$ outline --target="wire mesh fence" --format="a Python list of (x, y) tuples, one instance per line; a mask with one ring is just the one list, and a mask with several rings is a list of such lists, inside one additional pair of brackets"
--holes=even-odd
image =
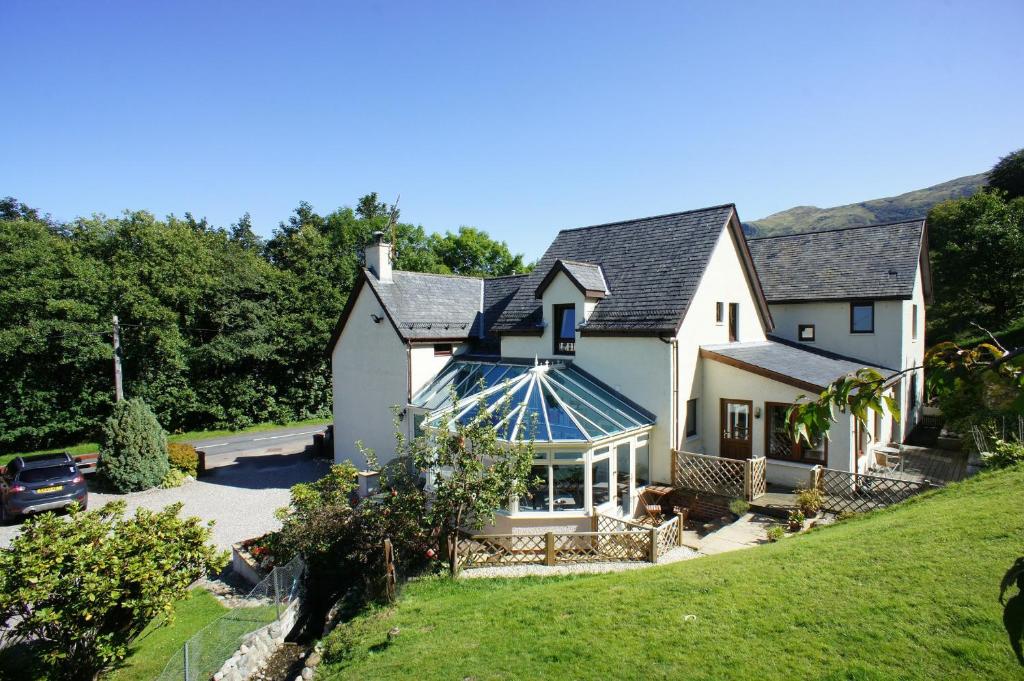
[[(191, 637), (169, 661), (156, 681), (208, 681), (242, 644), (248, 635), (275, 622), (283, 622), (295, 611), (302, 596), (304, 564), (299, 556), (283, 566), (276, 567), (243, 598), (237, 599), (234, 607)], [(288, 631), (282, 631), (279, 636), (284, 636)]]

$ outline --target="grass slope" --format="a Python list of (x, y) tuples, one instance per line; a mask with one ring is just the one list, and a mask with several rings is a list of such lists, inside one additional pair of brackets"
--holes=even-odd
[[(1021, 679), (1024, 673), (1010, 652), (997, 597), (1001, 577), (1017, 557), (1024, 554), (1023, 468), (988, 474), (882, 511), (759, 548), (621, 574), (521, 580), (427, 580), (409, 585), (397, 607), (368, 612), (328, 638), (328, 663), (316, 675), (321, 679), (679, 679), (937, 679), (958, 678)], [(400, 634), (389, 645), (386, 632), (398, 626)]]
[(830, 208), (820, 208), (813, 206), (798, 206), (746, 224), (747, 233), (767, 236), (897, 221), (907, 219), (924, 217), (932, 207), (945, 200), (972, 195), (986, 182), (986, 173), (959, 178), (930, 187), (905, 193), (901, 195)]

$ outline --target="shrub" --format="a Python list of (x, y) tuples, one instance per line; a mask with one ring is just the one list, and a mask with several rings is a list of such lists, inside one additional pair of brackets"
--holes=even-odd
[(144, 401), (135, 398), (130, 400), (118, 402), (104, 429), (98, 471), (102, 478), (115, 490), (122, 493), (147, 489), (158, 485), (163, 481), (169, 467), (167, 450), (166, 437), (156, 418)]
[(844, 510), (839, 512), (836, 516), (836, 521), (843, 521), (848, 520), (857, 516), (858, 514), (857, 512), (850, 510)]
[(173, 603), (185, 596), (189, 585), (201, 576), (221, 570), (228, 558), (208, 543), (211, 529), (197, 518), (179, 519), (180, 503), (156, 512), (139, 508), (133, 517), (125, 517), (125, 504), (122, 500), (93, 511), (72, 510), (70, 523), (50, 512), (28, 520), (9, 548), (0, 550), (0, 611), (18, 636), (34, 642), (35, 656), (50, 679), (93, 679), (125, 658), (132, 643), (149, 624), (165, 625)]
[(811, 516), (816, 514), (824, 507), (825, 499), (823, 492), (819, 489), (815, 488), (798, 488), (795, 495), (796, 505), (805, 516)]
[(794, 509), (789, 512), (787, 521), (790, 530), (795, 532), (801, 530), (806, 519), (806, 517), (802, 511), (798, 509)]
[(996, 440), (992, 452), (988, 453), (984, 458), (984, 463), (986, 467), (997, 469), (1005, 468), (1011, 466), (1024, 462), (1024, 443), (1020, 442), (1009, 442), (1001, 440)]
[(181, 471), (172, 467), (168, 471), (164, 478), (161, 482), (160, 487), (166, 489), (179, 487), (186, 481), (186, 475)]
[(782, 526), (777, 524), (774, 524), (767, 528), (766, 535), (768, 542), (776, 542), (784, 537), (785, 532)]
[(170, 466), (189, 476), (196, 477), (198, 468), (199, 459), (196, 449), (193, 445), (182, 443), (172, 443), (168, 445), (168, 458)]
[(730, 512), (737, 516), (743, 516), (749, 511), (750, 505), (747, 501), (737, 498), (730, 501), (729, 506), (728, 505)]

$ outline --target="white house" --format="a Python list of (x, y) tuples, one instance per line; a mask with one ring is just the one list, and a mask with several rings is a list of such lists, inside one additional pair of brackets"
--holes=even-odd
[[(850, 352), (866, 346), (840, 342), (832, 320), (816, 306), (813, 290), (830, 282), (830, 262), (815, 262), (819, 284), (811, 271), (797, 276), (807, 282), (796, 304), (765, 291), (764, 282), (780, 287), (794, 275), (770, 273), (773, 262), (794, 261), (802, 256), (778, 256), (787, 250), (785, 238), (757, 240), (753, 255), (734, 207), (729, 205), (561, 231), (529, 275), (482, 280), (391, 271), (389, 246), (379, 241), (366, 250), (366, 265), (332, 338), (335, 460), (358, 460), (356, 441), (374, 448), (382, 462), (394, 453), (394, 407), (408, 436), (435, 425), (444, 417), (467, 419), (477, 415), (481, 394), (503, 440), (534, 439), (537, 453), (534, 472), (543, 483), (501, 513), (498, 525), (588, 528), (593, 513), (630, 514), (648, 483), (671, 480), (674, 450), (741, 458), (767, 456), (769, 481), (802, 482), (814, 464), (845, 471), (863, 470), (871, 464), (870, 445), (890, 439), (889, 414), (874, 415), (872, 429), (857, 428), (849, 413), (840, 413), (827, 441), (810, 448), (793, 443), (785, 427), (785, 409), (802, 395), (811, 395), (845, 373), (870, 365), (888, 376), (923, 344), (923, 337), (902, 347), (910, 316), (892, 318), (900, 329), (877, 334), (869, 357)], [(923, 263), (907, 274), (905, 260), (889, 262), (893, 250), (885, 248), (865, 270), (864, 300), (873, 300), (879, 313), (905, 289), (871, 287), (878, 267), (914, 281), (909, 296), (894, 305), (918, 305), (917, 322), (923, 328), (923, 301), (929, 276)], [(859, 259), (864, 245), (847, 239), (832, 255)], [(814, 342), (799, 342), (788, 326), (814, 324)], [(826, 286), (818, 303), (851, 309)], [(790, 305), (807, 305), (808, 312), (792, 316)], [(879, 226), (879, 234), (891, 241), (889, 226)], [(925, 226), (917, 223), (920, 249)]]

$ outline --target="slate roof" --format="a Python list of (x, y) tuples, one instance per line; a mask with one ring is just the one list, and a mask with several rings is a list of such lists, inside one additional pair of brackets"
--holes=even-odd
[(479, 326), (484, 293), (482, 280), (478, 278), (399, 271), (393, 271), (392, 283), (382, 283), (371, 273), (364, 271), (367, 283), (374, 291), (404, 339), (409, 340), (458, 339), (479, 335)]
[(535, 297), (536, 290), (557, 260), (569, 260), (600, 266), (610, 294), (597, 303), (582, 332), (592, 332), (657, 334), (662, 332), (674, 333), (680, 325), (699, 283), (717, 239), (735, 211), (732, 203), (704, 209), (560, 231), (532, 273), (528, 275), (494, 326), (496, 333), (537, 333), (542, 321), (541, 303)]
[(882, 367), (873, 367), (870, 363), (804, 348), (772, 340), (765, 341), (707, 345), (701, 346), (701, 355), (711, 359), (726, 358), (754, 370), (759, 369), (776, 375), (770, 377), (781, 382), (793, 384), (810, 390), (821, 391), (827, 385), (841, 376), (865, 367), (875, 368), (884, 376), (890, 377), (896, 372)]
[(492, 328), (499, 317), (520, 287), (527, 276), (526, 274), (484, 279), (484, 297), (483, 320), (485, 335), (490, 337)]
[(569, 260), (560, 259), (555, 262), (539, 285), (535, 293), (535, 298), (541, 298), (544, 290), (559, 272), (564, 272), (573, 284), (585, 294), (594, 297), (603, 297), (609, 293), (608, 287), (600, 265)]
[(908, 299), (912, 296), (917, 268), (921, 263), (926, 296), (930, 295), (930, 275), (927, 262), (925, 219), (750, 239), (748, 243), (766, 296), (770, 303), (807, 301), (894, 298)]

